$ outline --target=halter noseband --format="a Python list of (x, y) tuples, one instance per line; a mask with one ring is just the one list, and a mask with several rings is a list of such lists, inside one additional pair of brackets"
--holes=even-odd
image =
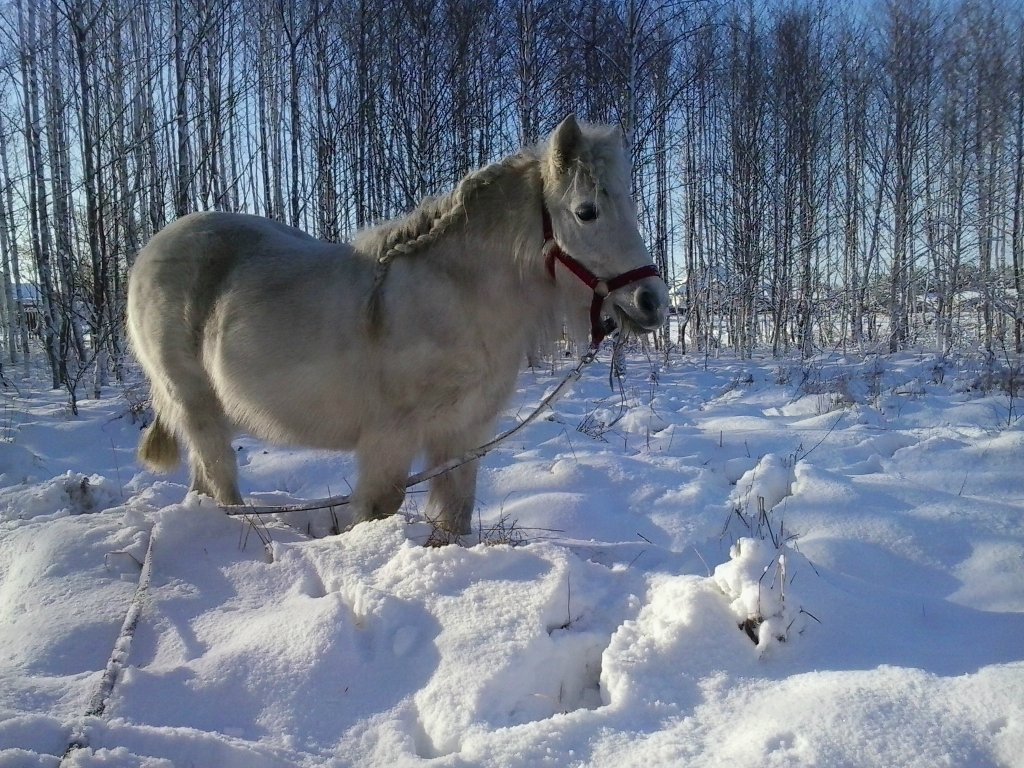
[(542, 215), (544, 242), (547, 247), (546, 266), (551, 278), (555, 280), (555, 260), (559, 261), (594, 292), (590, 310), (591, 330), (591, 349), (595, 351), (597, 347), (606, 336), (600, 316), (604, 300), (611, 292), (649, 277), (661, 277), (656, 265), (650, 264), (623, 273), (607, 280), (600, 279), (583, 264), (564, 251), (554, 237), (551, 217), (546, 205), (542, 205)]

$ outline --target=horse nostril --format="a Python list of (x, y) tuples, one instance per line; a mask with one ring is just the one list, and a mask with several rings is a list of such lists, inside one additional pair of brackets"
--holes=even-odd
[(646, 288), (638, 290), (636, 298), (637, 306), (643, 311), (648, 314), (654, 314), (659, 310), (660, 306), (659, 298), (655, 291)]

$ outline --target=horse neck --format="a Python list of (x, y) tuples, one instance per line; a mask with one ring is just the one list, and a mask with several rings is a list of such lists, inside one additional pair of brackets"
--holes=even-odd
[(527, 154), (505, 162), (503, 172), (476, 191), (467, 203), (461, 230), (465, 251), (459, 255), (464, 268), (475, 271), (480, 281), (488, 286), (487, 294), (495, 298), (493, 311), (534, 337), (537, 329), (550, 323), (556, 299), (556, 291), (544, 264), (543, 191), (543, 183), (537, 158)]
[(543, 185), (537, 159), (531, 156), (521, 156), (505, 162), (501, 173), (474, 192), (466, 203), (465, 217), (461, 226), (465, 241), (475, 252), (463, 254), (468, 266), (476, 265), (492, 274), (500, 273), (510, 286), (529, 285), (544, 277), (542, 251), (543, 247), (542, 194)]
[[(545, 269), (543, 255), (543, 187), (538, 158), (531, 154), (523, 154), (489, 167), (463, 182), (466, 186), (446, 199), (432, 202), (412, 215), (413, 221), (450, 219), (445, 226), (430, 237), (428, 245), (419, 234), (420, 247), (394, 260), (392, 269), (407, 273), (429, 274), (447, 286), (446, 290), (467, 294), (475, 301), (478, 325), (502, 329), (501, 334), (507, 344), (515, 345), (524, 337), (535, 339), (547, 333), (556, 310), (557, 292)], [(420, 290), (420, 285), (438, 285), (429, 279), (420, 284), (413, 280), (405, 290)], [(368, 235), (373, 238), (386, 238), (391, 230), (381, 229)], [(397, 224), (409, 229), (410, 221)], [(362, 243), (374, 242), (367, 237)]]

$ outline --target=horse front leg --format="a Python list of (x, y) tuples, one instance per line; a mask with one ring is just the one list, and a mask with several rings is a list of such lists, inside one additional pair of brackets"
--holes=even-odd
[(472, 530), (472, 515), (474, 507), (478, 467), (478, 461), (472, 461), (432, 480), (426, 510), (426, 518), (446, 531), (458, 535), (469, 534)]
[[(472, 529), (472, 515), (475, 504), (479, 460), (473, 460), (431, 480), (426, 510), (427, 519), (452, 534), (461, 535), (470, 533)], [(488, 429), (467, 430), (465, 435), (438, 437), (428, 445), (427, 457), (429, 466), (436, 466), (476, 448), (486, 439)]]
[(352, 498), (352, 505), (355, 521), (360, 522), (385, 518), (397, 512), (405, 497), (407, 479), (415, 452), (399, 435), (388, 433), (362, 439), (356, 450), (359, 474)]

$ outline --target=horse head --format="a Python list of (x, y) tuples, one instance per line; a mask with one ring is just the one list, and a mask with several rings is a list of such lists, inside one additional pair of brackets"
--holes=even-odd
[(592, 290), (591, 317), (592, 342), (597, 343), (604, 335), (605, 321), (610, 318), (624, 331), (649, 332), (665, 323), (669, 304), (668, 288), (658, 272), (638, 230), (636, 208), (632, 198), (629, 166), (625, 155), (621, 134), (617, 129), (581, 125), (570, 115), (555, 130), (548, 141), (543, 164), (545, 238), (548, 242), (549, 270), (554, 277), (555, 262), (562, 264)]

